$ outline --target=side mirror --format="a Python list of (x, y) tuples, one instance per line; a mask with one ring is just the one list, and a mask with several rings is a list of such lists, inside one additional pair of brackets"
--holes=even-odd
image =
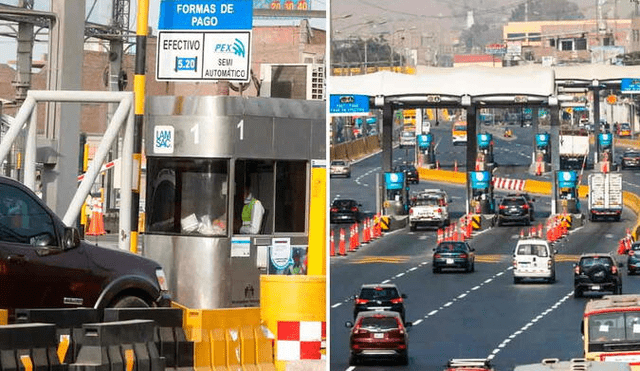
[(79, 233), (77, 229), (72, 227), (65, 227), (64, 232), (62, 244), (63, 249), (70, 249), (78, 247), (80, 244), (80, 237)]
[(408, 321), (404, 323), (404, 326), (408, 329), (412, 327), (413, 323), (409, 321)]
[(403, 293), (402, 295), (401, 293), (401, 297), (404, 299), (405, 299), (409, 297), (407, 295)]
[(435, 252), (436, 250), (436, 248), (434, 248), (431, 250)]
[(353, 323), (350, 321), (346, 321), (345, 323), (345, 327), (350, 328), (354, 327), (353, 326)]
[(556, 250), (558, 249), (554, 250), (554, 254), (558, 254), (558, 250)]

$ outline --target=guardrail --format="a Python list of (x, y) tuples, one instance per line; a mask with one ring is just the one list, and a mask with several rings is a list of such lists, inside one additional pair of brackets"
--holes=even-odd
[(373, 135), (357, 139), (357, 140), (346, 143), (335, 144), (331, 146), (330, 153), (330, 159), (333, 160), (339, 159), (353, 161), (365, 156), (379, 151), (381, 147), (380, 144), (381, 136), (377, 135)]

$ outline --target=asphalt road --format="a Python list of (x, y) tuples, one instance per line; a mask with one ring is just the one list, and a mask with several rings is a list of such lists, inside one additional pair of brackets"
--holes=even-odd
[[(456, 272), (433, 274), (431, 268), (432, 252), (436, 239), (435, 228), (411, 232), (407, 229), (395, 231), (343, 257), (332, 257), (330, 265), (330, 370), (372, 369), (381, 370), (391, 367), (419, 370), (441, 370), (449, 358), (491, 358), (496, 370), (508, 370), (517, 365), (539, 362), (542, 358), (557, 358), (564, 360), (582, 356), (580, 324), (585, 303), (589, 298), (573, 298), (573, 264), (582, 252), (616, 252), (618, 241), (635, 221), (635, 216), (626, 209), (621, 222), (588, 222), (553, 247), (558, 250), (556, 270), (557, 283), (530, 282), (513, 284), (511, 254), (522, 227), (515, 226), (491, 228), (475, 236), (469, 243), (476, 249), (476, 270), (472, 273)], [(409, 366), (400, 366), (378, 361), (354, 367), (348, 364), (348, 330), (343, 324), (352, 318), (353, 303), (350, 299), (362, 283), (394, 282), (407, 296), (407, 320), (414, 323), (410, 331)], [(365, 210), (375, 210), (375, 173), (380, 171), (380, 156), (374, 156), (353, 165), (351, 179), (331, 179), (331, 197), (351, 197), (361, 201)], [(532, 134), (529, 128), (513, 127), (516, 138), (508, 141), (496, 140), (495, 158), (500, 170), (512, 177), (534, 177), (525, 173), (530, 160)], [(460, 162), (465, 158), (464, 147), (453, 147), (443, 126), (434, 129), (441, 165), (449, 166), (457, 158)], [(411, 186), (411, 190), (436, 187), (445, 189), (453, 200), (449, 208), (454, 218), (464, 213), (464, 188), (456, 185), (432, 184), (423, 181), (419, 185)], [(544, 220), (551, 210), (549, 197), (536, 197), (536, 222)], [(640, 293), (640, 277), (623, 274), (623, 293)], [(637, 171), (624, 171), (625, 189), (633, 191), (626, 183), (639, 184)], [(394, 161), (413, 157), (412, 150), (395, 150)]]

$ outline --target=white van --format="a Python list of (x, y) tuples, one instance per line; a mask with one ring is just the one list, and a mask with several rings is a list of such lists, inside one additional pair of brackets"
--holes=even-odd
[(544, 279), (551, 283), (555, 282), (555, 255), (557, 251), (552, 249), (546, 240), (534, 238), (524, 239), (519, 240), (513, 254), (513, 266), (514, 284), (520, 283), (524, 278), (539, 278)]

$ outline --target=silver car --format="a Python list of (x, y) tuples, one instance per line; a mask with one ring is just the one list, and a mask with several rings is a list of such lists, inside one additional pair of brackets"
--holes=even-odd
[(349, 161), (343, 160), (333, 160), (335, 161), (331, 161), (330, 168), (330, 176), (344, 176), (348, 178), (351, 176), (351, 167)]

